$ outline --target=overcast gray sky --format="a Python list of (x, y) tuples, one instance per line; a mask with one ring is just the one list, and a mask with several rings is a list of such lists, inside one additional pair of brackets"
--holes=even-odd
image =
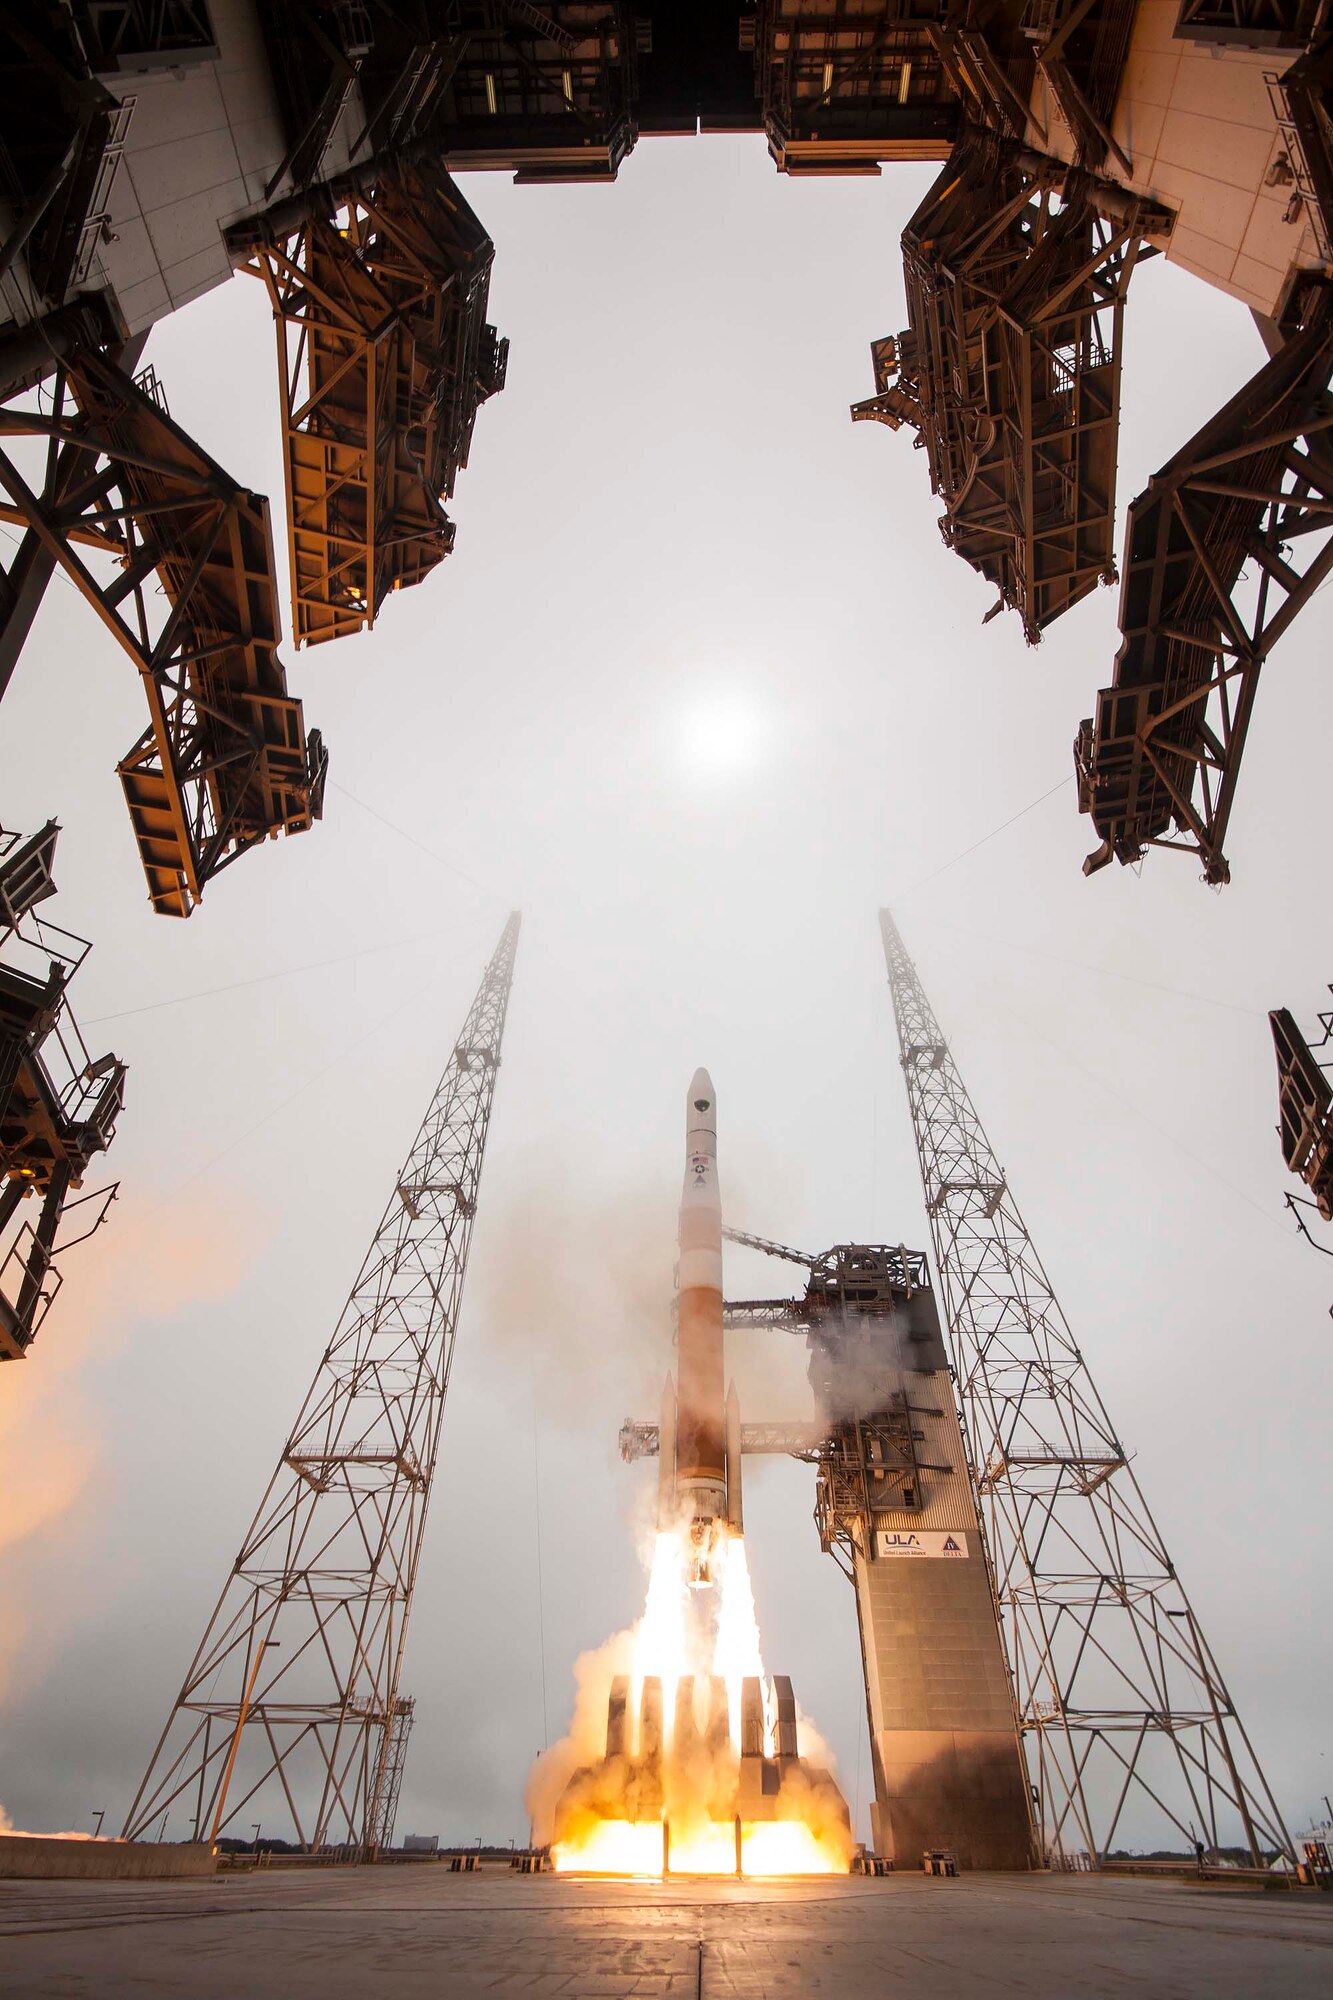
[[(1333, 1268), (1298, 1241), (1285, 1215), (1266, 1009), (1285, 1002), (1310, 1024), (1328, 979), (1327, 760), (1333, 700), (1322, 607), (1312, 608), (1265, 672), (1231, 834), (1234, 885), (1217, 895), (1177, 856), (1081, 879), (1093, 835), (1071, 785), (937, 875), (935, 871), (1069, 775), (1072, 735), (1111, 670), (1115, 591), (1075, 609), (1033, 653), (1010, 616), (981, 629), (993, 593), (941, 545), (922, 453), (846, 409), (871, 389), (868, 341), (905, 323), (897, 239), (932, 170), (894, 168), (877, 181), (785, 182), (754, 138), (642, 142), (613, 188), (515, 188), (497, 176), (464, 183), (497, 246), (491, 314), (512, 341), (508, 389), (482, 412), (456, 502), (457, 552), (425, 586), (394, 598), (373, 635), (288, 658), (291, 682), (332, 747), (324, 825), (240, 861), (184, 926), (150, 915), (113, 766), (144, 725), (136, 678), (72, 589), (55, 584), (5, 707), (5, 823), (62, 819), (57, 916), (97, 941), (76, 998), (91, 1042), (131, 1061), (128, 1105), (112, 1157), (123, 1195), (28, 1361), (0, 1384), (7, 1499), (0, 1539), (0, 1799), (18, 1825), (49, 1830), (122, 1817), (509, 907), (525, 918), (464, 1316), (404, 1681), (418, 1708), (398, 1827), (457, 1838), (522, 1836), (525, 1769), (569, 1715), (574, 1657), (641, 1610), (635, 1514), (654, 1469), (619, 1465), (620, 1418), (653, 1415), (666, 1362), (683, 1087), (698, 1063), (715, 1077), (728, 1220), (815, 1249), (846, 1238), (927, 1240), (874, 913), (890, 901), (1293, 1830), (1328, 1789), (1329, 1548), (1324, 1532)], [(870, 1791), (851, 1590), (816, 1545), (809, 1469), (770, 1463), (746, 1479), (751, 1566), (767, 1656), (831, 1739), (864, 1836)], [(1135, 275), (1128, 315), (1120, 505), (1263, 359), (1246, 313), (1156, 260)], [(149, 350), (177, 418), (280, 513), (281, 460), (272, 330), (261, 287), (241, 278), (156, 330)], [(754, 1334), (732, 1356), (747, 1416), (803, 1415), (803, 1351)], [(734, 1255), (733, 1290), (792, 1289), (785, 1269)], [(221, 993), (213, 990), (322, 959), (341, 962)], [(544, 1589), (544, 1674), (537, 1589), (538, 1490)]]

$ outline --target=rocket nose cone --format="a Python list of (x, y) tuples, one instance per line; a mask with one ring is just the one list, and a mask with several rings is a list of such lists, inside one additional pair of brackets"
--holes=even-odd
[(687, 1122), (691, 1124), (710, 1123), (714, 1123), (715, 1099), (711, 1078), (705, 1069), (699, 1068), (691, 1079), (687, 1096)]

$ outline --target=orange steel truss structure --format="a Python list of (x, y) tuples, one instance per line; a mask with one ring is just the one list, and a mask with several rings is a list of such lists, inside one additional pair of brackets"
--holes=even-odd
[(1333, 415), (1328, 392), (1333, 372), (1333, 307), (1321, 296), (1305, 324), (1226, 406), (1157, 473), (1128, 509), (1120, 616), (1122, 636), (1111, 686), (1098, 691), (1096, 714), (1083, 722), (1074, 746), (1080, 810), (1091, 817), (1102, 843), (1084, 862), (1084, 872), (1140, 860), (1149, 845), (1196, 854), (1206, 882), (1222, 885), (1231, 879), (1226, 842), (1240, 764), (1262, 668), (1269, 653), (1333, 571)]
[(1000, 591), (997, 606), (1017, 609), (1031, 644), (1056, 617), (1115, 574), (1113, 547), (1123, 313), (1129, 281), (1147, 238), (1168, 225), (1166, 214), (1052, 161), (970, 129), (904, 232), (903, 249), (910, 327), (897, 339), (873, 344), (877, 395), (852, 407), (852, 419), (910, 426), (926, 452), (933, 490), (946, 504), (940, 526), (945, 542)]
[(508, 346), (485, 319), (493, 250), (490, 239), (442, 167), (419, 160), (387, 167), (367, 188), (351, 193), (333, 219), (315, 213), (257, 245), (244, 268), (264, 280), (277, 326), (295, 637), (304, 646), (371, 628), (388, 593), (420, 582), (452, 549), (455, 530), (443, 504), (467, 460), (477, 407), (503, 386)]
[(1333, 1079), (1329, 1055), (1321, 1057), (1318, 1051), (1333, 1050), (1333, 1009), (1318, 1015), (1323, 1034), (1319, 1042), (1306, 1042), (1291, 1012), (1281, 1007), (1269, 1013), (1278, 1073), (1279, 1136), (1285, 1165), (1309, 1188), (1312, 1201), (1286, 1193), (1285, 1200), (1304, 1238), (1324, 1254), (1333, 1257), (1333, 1246), (1318, 1241), (1306, 1224), (1304, 1211), (1314, 1210), (1325, 1223), (1333, 1222)]
[[(104, 353), (82, 349), (68, 357), (56, 377), (50, 408), (0, 406), (0, 438), (46, 441), (46, 479), (36, 492), (7, 452), (0, 448), (0, 488), (9, 496), (0, 516), (28, 528), (63, 569), (137, 667), (149, 709), (149, 726), (118, 766), (153, 906), (159, 913), (188, 917), (211, 877), (243, 851), (275, 834), (303, 831), (320, 815), (326, 758), (317, 730), (306, 736), (300, 702), (288, 692), (278, 648), (280, 619), (267, 500), (242, 488), (166, 413), (150, 376), (132, 380)], [(110, 582), (87, 561), (84, 551), (115, 559)]]
[[(87, 943), (37, 911), (55, 895), (53, 868), (59, 827), (52, 820), (30, 838), (0, 829), (0, 1363), (25, 1357), (62, 1285), (62, 1254), (97, 1231), (116, 1193), (115, 1183), (73, 1197), (94, 1159), (109, 1147), (124, 1102), (126, 1067), (112, 1052), (93, 1059), (69, 1007), (69, 987), (91, 949)], [(29, 1202), (36, 1208), (30, 1219), (23, 1212)]]

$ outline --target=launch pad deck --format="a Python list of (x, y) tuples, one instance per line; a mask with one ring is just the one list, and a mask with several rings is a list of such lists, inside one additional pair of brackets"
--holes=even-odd
[(821, 1993), (849, 2000), (900, 1994), (919, 2000), (964, 2000), (1010, 1992), (1067, 1999), (1125, 1993), (1242, 2000), (1270, 1991), (1294, 2000), (1327, 1994), (1333, 1969), (1333, 1897), (1212, 1887), (1176, 1880), (972, 1874), (948, 1881), (915, 1875), (757, 1883), (697, 1880), (656, 1883), (515, 1875), (502, 1864), (461, 1876), (425, 1863), (418, 1866), (278, 1870), (183, 1883), (0, 1883), (0, 1995), (35, 2000), (180, 1994), (201, 2000), (343, 2000), (381, 1989), (401, 2000), (521, 1995), (527, 2000), (669, 1996), (671, 2000), (794, 2000)]

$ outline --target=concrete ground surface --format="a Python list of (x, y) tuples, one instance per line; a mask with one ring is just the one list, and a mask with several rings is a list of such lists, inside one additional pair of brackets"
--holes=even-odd
[(36, 2000), (154, 1996), (154, 2000), (425, 2000), (515, 1995), (531, 2000), (671, 1996), (671, 2000), (774, 1999), (822, 1994), (850, 2000), (899, 1994), (922, 2000), (1019, 1993), (1035, 2000), (1126, 1994), (1326, 2000), (1333, 1988), (1333, 1897), (1223, 1889), (1159, 1880), (973, 1875), (952, 1880), (910, 1875), (785, 1883), (678, 1881), (659, 1884), (515, 1876), (505, 1867), (459, 1876), (437, 1866), (278, 1871), (225, 1875), (206, 1882), (120, 1883), (0, 1882), (0, 1995)]

